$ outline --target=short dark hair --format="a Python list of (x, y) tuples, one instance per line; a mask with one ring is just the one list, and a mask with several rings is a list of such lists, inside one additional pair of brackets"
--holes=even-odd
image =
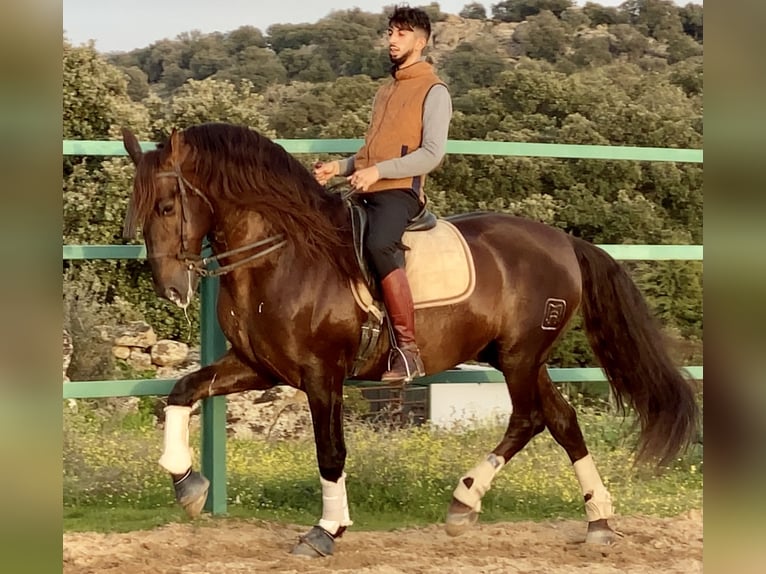
[(394, 25), (398, 27), (413, 30), (417, 28), (423, 30), (426, 34), (426, 38), (429, 39), (431, 34), (431, 25), (429, 17), (427, 13), (421, 9), (417, 8), (412, 8), (408, 6), (395, 6), (394, 11), (390, 17), (388, 23), (389, 26)]

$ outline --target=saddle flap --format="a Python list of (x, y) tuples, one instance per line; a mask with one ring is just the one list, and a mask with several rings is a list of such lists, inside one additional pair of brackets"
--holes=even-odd
[[(435, 227), (425, 232), (405, 232), (402, 241), (408, 248), (405, 254), (405, 268), (412, 292), (415, 308), (419, 309), (459, 303), (467, 299), (474, 292), (476, 281), (475, 265), (470, 249), (465, 239), (457, 228), (446, 220), (438, 219)], [(367, 310), (373, 303), (373, 297), (367, 286), (360, 282), (352, 285), (352, 291), (357, 302), (362, 309)]]

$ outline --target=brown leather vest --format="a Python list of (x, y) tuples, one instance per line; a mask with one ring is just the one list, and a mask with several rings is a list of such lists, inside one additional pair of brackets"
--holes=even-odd
[[(418, 149), (422, 144), (423, 108), (429, 90), (435, 85), (443, 83), (433, 71), (432, 66), (428, 62), (421, 61), (407, 67), (396, 71), (395, 78), (382, 86), (377, 92), (372, 113), (372, 118), (363, 147), (355, 154), (354, 169), (362, 169), (376, 164), (382, 161), (404, 156)], [(413, 189), (423, 201), (424, 197), (423, 189), (426, 173), (412, 177), (380, 180), (371, 186), (367, 192), (373, 192), (390, 189)]]

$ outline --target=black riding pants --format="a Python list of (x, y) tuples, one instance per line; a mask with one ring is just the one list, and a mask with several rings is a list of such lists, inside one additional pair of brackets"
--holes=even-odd
[(403, 266), (404, 260), (401, 239), (408, 222), (418, 214), (421, 208), (419, 198), (413, 190), (395, 189), (364, 194), (360, 201), (365, 207), (368, 218), (367, 234), (365, 240), (367, 252), (374, 271), (380, 280), (384, 278), (392, 271)]

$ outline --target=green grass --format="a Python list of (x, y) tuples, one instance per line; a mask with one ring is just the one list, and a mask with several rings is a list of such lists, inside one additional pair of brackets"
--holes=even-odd
[[(64, 450), (64, 531), (124, 531), (151, 528), (171, 522), (186, 522), (182, 509), (175, 505), (169, 478), (157, 464), (163, 438), (145, 414), (121, 415), (105, 414), (85, 404), (74, 413), (65, 407)], [(502, 436), (504, 425), (488, 424), (443, 430), (423, 426), (398, 430), (378, 429), (357, 422), (347, 425), (347, 485), (354, 528), (362, 530), (389, 529), (443, 522), (445, 510), (460, 476), (491, 450)], [(276, 441), (229, 439), (227, 445), (228, 495), (228, 517), (258, 519), (312, 525), (321, 515), (321, 491), (311, 438)], [(667, 516), (702, 507), (703, 452), (698, 444), (661, 475), (633, 466), (631, 424), (595, 406), (579, 406), (578, 417), (590, 450), (613, 498), (616, 513)], [(581, 495), (569, 459), (548, 433), (542, 433), (508, 463), (482, 501), (482, 522), (568, 518), (585, 519)], [(200, 443), (192, 432), (192, 446)]]

